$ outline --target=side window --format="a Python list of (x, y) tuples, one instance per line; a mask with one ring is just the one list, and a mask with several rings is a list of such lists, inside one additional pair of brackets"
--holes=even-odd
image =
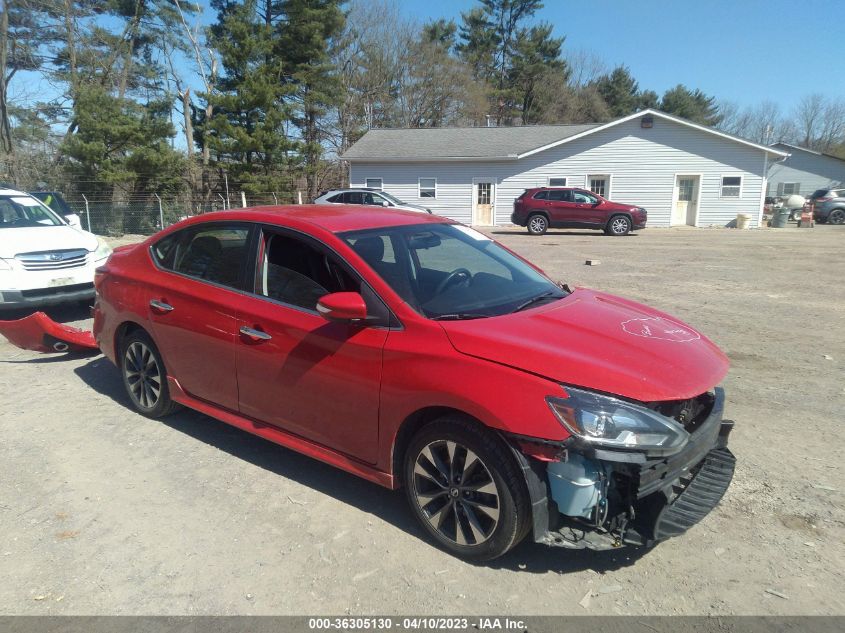
[(346, 192), (344, 195), (344, 203), (349, 204), (363, 204), (363, 197), (361, 192)]
[(532, 197), (535, 199), (540, 200), (544, 200), (548, 199), (548, 191), (543, 190), (537, 193)]
[(571, 201), (571, 196), (569, 190), (553, 190), (548, 192), (548, 199), (554, 201)]
[(582, 191), (573, 191), (573, 196), (574, 202), (578, 203), (595, 204), (598, 202), (598, 199), (592, 195)]
[(344, 194), (340, 193), (333, 196), (327, 199), (327, 202), (332, 203), (338, 203), (342, 202)]
[(180, 238), (182, 237), (181, 233), (173, 233), (155, 243), (151, 248), (151, 254), (156, 263), (163, 268), (168, 269), (172, 269), (172, 257), (175, 253), (175, 248)]
[[(222, 226), (218, 225), (182, 231), (178, 245), (172, 259), (172, 270), (185, 275), (235, 288), (239, 286), (247, 254), (249, 228), (244, 226)], [(169, 260), (170, 250), (165, 253), (165, 261)]]
[(268, 231), (264, 233), (263, 258), (259, 266), (256, 293), (284, 303), (309, 310), (315, 311), (317, 302), (321, 297), (329, 293), (346, 291), (359, 292), (361, 284), (338, 263), (335, 257), (298, 238)]

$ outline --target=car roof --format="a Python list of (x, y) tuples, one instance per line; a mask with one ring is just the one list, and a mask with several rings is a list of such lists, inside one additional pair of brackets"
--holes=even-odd
[(333, 233), (420, 224), (456, 224), (453, 220), (437, 216), (417, 212), (358, 205), (328, 204), (314, 204), (310, 205), (286, 205), (255, 207), (235, 210), (211, 212), (189, 219), (187, 223), (226, 221), (242, 221), (261, 222), (283, 226), (300, 227), (307, 225), (320, 228)]
[(13, 196), (27, 196), (31, 194), (25, 192), (8, 188), (0, 188), (0, 195)]

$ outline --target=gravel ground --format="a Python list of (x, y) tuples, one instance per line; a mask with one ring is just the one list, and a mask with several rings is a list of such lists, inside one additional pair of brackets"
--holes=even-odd
[[(425, 541), (398, 493), (388, 491), (193, 412), (182, 411), (161, 423), (131, 412), (116, 369), (100, 356), (43, 355), (0, 345), (0, 614), (668, 614), (844, 614), (845, 526), (840, 430), (845, 402), (845, 285), (845, 227), (819, 226), (811, 230), (648, 230), (626, 238), (608, 238), (598, 233), (567, 231), (531, 238), (522, 231), (492, 230), (497, 239), (541, 265), (553, 277), (637, 299), (680, 317), (712, 337), (733, 360), (727, 383), (728, 415), (737, 422), (730, 444), (739, 459), (735, 481), (720, 506), (691, 531), (648, 552), (589, 553), (552, 550), (527, 542), (491, 565), (471, 565), (450, 557)], [(50, 311), (60, 321), (91, 327), (83, 309), (64, 308)], [(599, 266), (584, 266), (587, 258), (602, 260)]]

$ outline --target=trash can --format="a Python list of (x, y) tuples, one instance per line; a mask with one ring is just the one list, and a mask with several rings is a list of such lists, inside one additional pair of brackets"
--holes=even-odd
[(771, 223), (771, 227), (776, 228), (785, 228), (787, 224), (790, 213), (790, 209), (785, 207), (782, 207), (773, 209), (773, 214)]
[(736, 228), (741, 229), (746, 229), (749, 227), (751, 218), (750, 214), (745, 214), (739, 213), (741, 214), (737, 214), (736, 223)]

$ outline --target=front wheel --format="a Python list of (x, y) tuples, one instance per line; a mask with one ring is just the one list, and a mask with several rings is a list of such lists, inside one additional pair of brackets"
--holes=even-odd
[(607, 225), (605, 231), (608, 235), (619, 236), (627, 235), (631, 230), (632, 226), (631, 221), (627, 216), (613, 216)]
[(426, 532), (444, 549), (460, 558), (481, 561), (494, 559), (504, 554), (524, 538), (530, 526), (530, 504), (524, 479), (505, 443), (485, 428), (458, 417), (446, 417), (422, 428), (410, 443), (404, 459), (404, 485), (409, 505)]
[(549, 224), (548, 220), (543, 214), (536, 214), (529, 217), (527, 223), (527, 229), (530, 235), (542, 235), (547, 231)]

